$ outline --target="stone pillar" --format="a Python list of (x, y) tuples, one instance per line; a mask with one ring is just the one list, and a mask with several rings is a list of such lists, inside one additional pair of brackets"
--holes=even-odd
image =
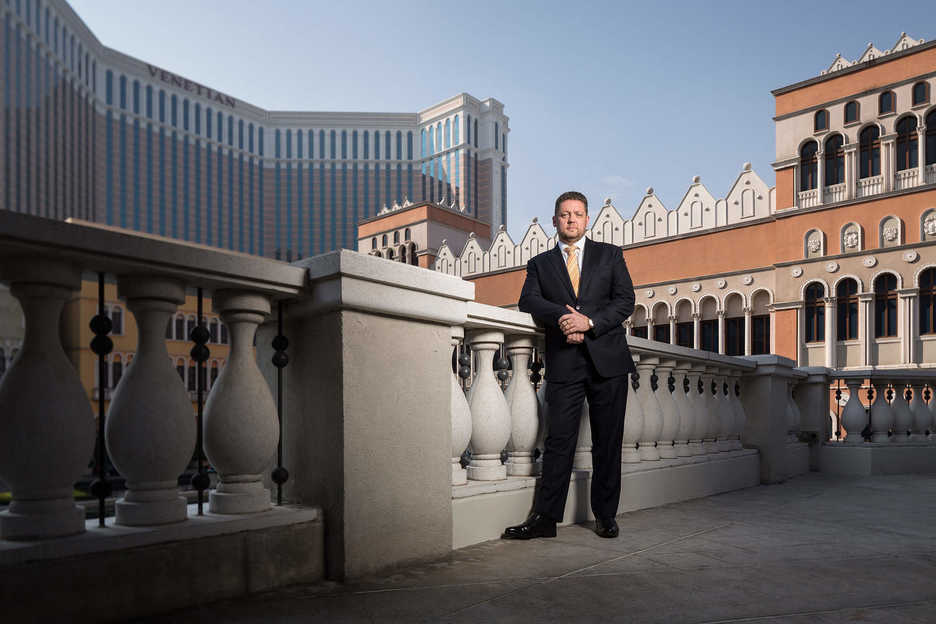
[(718, 310), (717, 313), (718, 341), (718, 354), (725, 354), (725, 310)]
[(741, 394), (743, 391), (741, 380), (741, 373), (738, 371), (733, 371), (729, 379), (730, 389), (735, 416), (734, 425), (732, 431), (732, 437), (731, 450), (739, 450), (743, 449), (741, 438), (745, 426), (746, 416), (741, 398)]
[(788, 425), (789, 385), (791, 380), (801, 379), (805, 375), (794, 369), (794, 362), (787, 358), (775, 355), (755, 355), (748, 359), (757, 363), (757, 368), (744, 374), (744, 391), (741, 398), (746, 416), (743, 438), (745, 447), (758, 449), (761, 456), (761, 481), (766, 484), (779, 482), (789, 477), (788, 447)]
[(533, 457), (539, 431), (539, 417), (536, 393), (529, 376), (528, 369), (533, 350), (533, 336), (518, 335), (507, 338), (506, 351), (511, 363), (513, 374), (506, 392), (506, 396), (510, 411), (511, 434), (508, 445), (507, 475), (528, 476), (535, 474), (539, 465), (534, 462)]
[(505, 338), (502, 332), (483, 330), (470, 330), (468, 334), (468, 339), (473, 351), (476, 355), (475, 374), (469, 393), (468, 400), (472, 415), (471, 458), (468, 468), (468, 479), (485, 481), (505, 479), (507, 475), (506, 466), (501, 463), (501, 451), (505, 449), (511, 435), (510, 408), (493, 371), (493, 360)]
[(802, 420), (800, 412), (795, 400), (794, 395), (797, 384), (796, 380), (788, 380), (787, 409), (787, 419), (788, 441), (791, 443), (799, 442), (799, 433), (801, 430), (801, 424)]
[(859, 303), (859, 340), (861, 344), (861, 352), (862, 356), (861, 367), (870, 367), (874, 365), (874, 330), (873, 323), (872, 304), (874, 300), (874, 292), (870, 293), (862, 293), (858, 295)]
[(125, 372), (113, 396), (106, 421), (106, 440), (108, 452), (115, 467), (127, 479), (127, 492), (116, 504), (116, 523), (133, 526), (166, 524), (186, 520), (188, 503), (179, 490), (177, 480), (192, 457), (197, 435), (191, 400), (168, 355), (165, 339), (167, 321), (185, 299), (185, 290), (182, 284), (166, 278), (135, 276), (125, 276), (118, 279), (119, 296), (125, 297), (139, 329), (139, 340), (133, 364)]
[(744, 355), (748, 356), (752, 354), (752, 308), (748, 306), (743, 308), (744, 316)]
[(677, 457), (674, 443), (680, 422), (679, 412), (673, 394), (676, 389), (676, 380), (673, 376), (673, 369), (676, 363), (674, 360), (662, 360), (655, 370), (658, 377), (658, 389), (656, 394), (661, 410), (661, 414), (663, 422), (660, 435), (657, 441), (657, 448), (661, 459), (672, 459)]
[(279, 437), (279, 431), (276, 404), (263, 378), (251, 349), (258, 326), (269, 316), (271, 309), (269, 297), (255, 293), (235, 290), (221, 290), (214, 293), (212, 304), (230, 330), (231, 349), (228, 361), (214, 385), (206, 403), (204, 418), (204, 440), (206, 456), (221, 477), (218, 486), (210, 495), (210, 510), (214, 513), (251, 513), (271, 509), (270, 491), (264, 486), (264, 472), (273, 464)]
[(676, 320), (677, 320), (675, 315), (669, 315), (670, 339), (670, 344), (677, 345), (676, 326)]
[(842, 426), (846, 432), (845, 443), (853, 445), (865, 443), (862, 432), (868, 422), (868, 416), (859, 395), (863, 380), (859, 377), (850, 377), (845, 379), (849, 394), (849, 398), (841, 414)]
[[(307, 291), (288, 305), (284, 331), (290, 342), (285, 399), (287, 411), (283, 429), (284, 464), (291, 474), (284, 491), (290, 503), (321, 506), (324, 516), (327, 578), (335, 580), (363, 576), (408, 560), (441, 558), (451, 553), (453, 533), (452, 460), (451, 389), (452, 326), (465, 326), (474, 284), (457, 278), (396, 263), (348, 250), (339, 250), (293, 263), (307, 270)], [(258, 360), (268, 361), (272, 354), (268, 341), (257, 342)], [(525, 318), (522, 314), (504, 310), (505, 316)], [(509, 424), (504, 430), (504, 444), (509, 436)], [(275, 385), (275, 378), (267, 377), (268, 385)]]
[(690, 433), (688, 444), (690, 455), (700, 455), (705, 453), (702, 442), (705, 435), (708, 421), (709, 408), (704, 381), (702, 375), (705, 369), (704, 365), (698, 364), (693, 364), (691, 369), (690, 386), (687, 396), (691, 414)]
[(25, 320), (25, 336), (18, 355), (0, 381), (0, 479), (12, 489), (12, 499), (7, 509), (0, 513), (0, 539), (43, 539), (80, 533), (85, 530), (85, 511), (73, 502), (73, 484), (85, 472), (94, 449), (94, 416), (78, 374), (62, 348), (59, 323), (63, 306), (81, 287), (80, 268), (71, 263), (51, 261), (39, 258), (5, 258), (0, 263), (0, 278), (11, 285), (11, 292), (20, 302)]
[(901, 362), (905, 365), (914, 365), (916, 346), (919, 340), (919, 303), (919, 288), (907, 288), (898, 291), (900, 314), (900, 323), (899, 334), (901, 338)]
[(835, 297), (826, 297), (824, 300), (824, 327), (825, 341), (824, 345), (825, 353), (825, 366), (829, 368), (835, 368), (837, 356), (836, 349), (837, 339), (836, 328), (836, 314), (837, 308), (836, 304), (837, 300)]
[(629, 318), (624, 321), (625, 334), (629, 337), (633, 335), (633, 321)]
[(824, 146), (821, 140), (819, 142), (819, 148), (816, 155), (817, 159), (817, 183), (816, 187), (817, 195), (817, 201), (816, 205), (822, 205), (824, 202), (824, 194), (825, 182), (824, 171), (825, 167), (824, 158)]
[(930, 422), (930, 414), (925, 402), (923, 400), (923, 384), (919, 382), (913, 382), (912, 387), (913, 396), (909, 406), (912, 416), (912, 433), (910, 438), (915, 441), (926, 441)]
[(640, 458), (637, 447), (643, 428), (643, 412), (637, 392), (639, 386), (645, 383), (649, 383), (649, 379), (642, 379), (638, 373), (633, 373), (630, 377), (631, 386), (627, 396), (622, 447), (622, 464), (640, 463)]
[(890, 439), (891, 442), (905, 442), (909, 440), (909, 434), (913, 426), (913, 415), (906, 398), (906, 386), (905, 382), (895, 380), (892, 382), (894, 390), (894, 394), (891, 405), (894, 419), (893, 424), (893, 434)]
[(730, 438), (735, 418), (735, 414), (733, 406), (731, 402), (731, 394), (728, 385), (728, 369), (723, 368), (718, 371), (716, 379), (717, 393), (720, 411), (719, 416), (718, 433), (716, 441), (717, 449), (721, 452), (725, 452), (731, 450), (731, 445)]
[(896, 134), (890, 134), (880, 136), (882, 167), (882, 172), (884, 183), (884, 193), (893, 191), (895, 187), (895, 178), (896, 172), (895, 168), (896, 156)]
[(637, 369), (640, 375), (640, 384), (636, 394), (640, 400), (643, 416), (643, 424), (639, 444), (639, 455), (641, 460), (648, 461), (655, 461), (660, 459), (660, 454), (655, 445), (656, 441), (660, 439), (663, 423), (661, 408), (651, 379), (655, 366), (659, 363), (659, 358), (653, 357), (642, 357), (637, 364)]
[(847, 201), (855, 198), (856, 178), (856, 158), (858, 143), (852, 143), (843, 145), (844, 153), (845, 157), (844, 162), (846, 193), (845, 197)]
[(691, 450), (688, 445), (689, 439), (692, 433), (693, 416), (689, 398), (691, 391), (691, 384), (688, 379), (689, 370), (692, 365), (686, 361), (678, 361), (673, 372), (675, 379), (675, 386), (672, 396), (677, 407), (679, 422), (674, 443), (677, 457), (684, 457), (691, 456)]
[(693, 327), (693, 348), (697, 350), (700, 349), (701, 342), (700, 333), (700, 327), (701, 315), (698, 313), (692, 313)]
[[(467, 448), (470, 440), (472, 427), (470, 408), (455, 371), (453, 371), (451, 377), (450, 413), (452, 434), (451, 471), (453, 485), (464, 485), (467, 481), (467, 472), (461, 465), (461, 456)], [(454, 350), (458, 348), (465, 334), (461, 327), (455, 326), (451, 328), (451, 344)]]
[(820, 443), (830, 440), (833, 434), (829, 417), (830, 407), (830, 370), (824, 367), (801, 367), (799, 371), (806, 373), (806, 377), (798, 382), (795, 389), (795, 403), (800, 416), (799, 429), (805, 432), (815, 433)]
[(872, 432), (871, 441), (877, 443), (888, 442), (889, 438), (888, 432), (892, 428), (894, 420), (893, 410), (890, 404), (886, 400), (887, 382), (879, 379), (875, 380), (873, 378), (872, 382), (875, 392), (875, 398), (870, 410), (870, 415)]

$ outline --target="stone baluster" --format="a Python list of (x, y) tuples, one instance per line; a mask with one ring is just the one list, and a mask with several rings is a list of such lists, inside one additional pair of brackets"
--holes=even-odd
[(19, 300), (25, 319), (25, 336), (18, 354), (0, 382), (0, 479), (12, 489), (12, 499), (7, 510), (0, 513), (0, 536), (4, 539), (42, 539), (79, 533), (85, 531), (85, 512), (73, 501), (73, 483), (85, 472), (94, 448), (94, 416), (78, 374), (62, 348), (59, 330), (62, 307), (81, 286), (80, 270), (72, 264), (33, 258), (4, 258), (0, 265), (0, 277), (11, 285), (11, 294)]
[(107, 448), (114, 466), (127, 479), (127, 492), (116, 504), (116, 523), (133, 526), (166, 524), (185, 520), (187, 516), (186, 501), (179, 491), (177, 480), (192, 456), (196, 438), (196, 424), (190, 397), (169, 358), (165, 340), (165, 328), (169, 318), (185, 299), (185, 287), (177, 281), (157, 277), (125, 276), (118, 279), (118, 289), (134, 316), (139, 330), (139, 342), (133, 363), (124, 374), (113, 396), (106, 423)]
[[(467, 472), (461, 465), (461, 457), (468, 446), (470, 440), (472, 425), (470, 409), (467, 400), (459, 382), (457, 373), (453, 371), (451, 378), (450, 416), (451, 420), (452, 438), (451, 475), (453, 485), (461, 485), (467, 483)], [(463, 328), (455, 326), (451, 328), (451, 346), (457, 350), (464, 336)], [(457, 365), (461, 368), (461, 363), (456, 361)]]
[(230, 355), (207, 400), (204, 417), (204, 441), (207, 457), (220, 476), (217, 488), (210, 493), (209, 510), (214, 513), (251, 513), (271, 509), (270, 492), (263, 484), (263, 473), (271, 465), (278, 442), (278, 430), (276, 405), (251, 350), (256, 329), (270, 313), (271, 307), (268, 297), (255, 293), (233, 290), (221, 290), (214, 293), (212, 304), (230, 330)]
[(505, 338), (503, 332), (484, 330), (469, 331), (468, 339), (473, 351), (476, 355), (475, 374), (468, 398), (472, 419), (472, 432), (470, 441), (471, 459), (468, 469), (468, 479), (485, 481), (505, 479), (507, 475), (506, 466), (501, 463), (501, 451), (505, 449), (511, 434), (511, 423), (510, 408), (493, 370), (493, 360)]
[(640, 401), (643, 414), (643, 425), (640, 437), (639, 448), (639, 456), (642, 461), (655, 461), (660, 459), (660, 454), (656, 446), (656, 442), (660, 437), (663, 425), (662, 412), (656, 393), (655, 385), (652, 379), (654, 368), (659, 363), (659, 358), (653, 357), (641, 357), (637, 367), (641, 379), (637, 394)]
[(538, 403), (534, 387), (527, 372), (533, 350), (533, 338), (526, 336), (511, 336), (506, 343), (506, 351), (511, 363), (513, 374), (506, 392), (506, 396), (510, 410), (511, 434), (508, 445), (507, 475), (528, 476), (535, 474), (538, 467), (533, 458), (540, 427)]
[(592, 440), (588, 401), (584, 400), (580, 420), (576, 447), (574, 455), (573, 468), (580, 470), (592, 470), (593, 466), (592, 459)]
[(922, 383), (914, 382), (912, 386), (913, 397), (909, 405), (912, 416), (912, 432), (911, 439), (915, 441), (925, 441), (927, 437), (927, 433), (929, 429), (930, 415), (926, 405), (923, 401), (923, 395), (924, 387)]
[(548, 430), (548, 404), (546, 401), (546, 387), (547, 383), (544, 378), (536, 392), (538, 406), (539, 422), (539, 431), (537, 439), (536, 446), (540, 453), (537, 462), (539, 465), (538, 471), (541, 472), (543, 454), (545, 450), (545, 440)]
[(686, 457), (692, 454), (688, 444), (692, 432), (693, 422), (692, 408), (689, 402), (689, 393), (691, 392), (688, 372), (691, 365), (687, 362), (678, 362), (674, 370), (675, 386), (672, 396), (676, 405), (679, 417), (679, 422), (675, 437), (674, 446), (677, 457)]
[(704, 365), (694, 364), (692, 368), (692, 374), (690, 378), (690, 387), (687, 396), (690, 407), (691, 419), (691, 433), (688, 444), (689, 449), (692, 456), (704, 454), (703, 441), (708, 420), (708, 409), (709, 405), (705, 391), (705, 383), (703, 377)]
[(729, 387), (727, 373), (727, 369), (720, 369), (719, 374), (716, 380), (717, 384), (717, 393), (719, 398), (720, 412), (717, 446), (720, 452), (725, 452), (731, 450), (731, 434), (734, 427), (735, 419), (735, 412), (733, 404), (731, 400), (732, 393)]
[(787, 421), (788, 443), (799, 443), (799, 434), (801, 422), (801, 416), (797, 405), (793, 397), (796, 381), (791, 380), (786, 382), (788, 388), (786, 393), (787, 397), (786, 415)]
[(639, 372), (631, 373), (630, 380), (631, 386), (628, 392), (625, 411), (625, 417), (622, 444), (622, 463), (640, 463), (640, 458), (637, 447), (643, 428), (643, 413), (637, 391), (640, 385), (649, 381), (640, 379)]
[(661, 459), (675, 459), (677, 455), (674, 443), (680, 422), (678, 407), (673, 397), (676, 381), (673, 376), (674, 360), (662, 360), (655, 370), (658, 377), (658, 390), (656, 394), (660, 407), (663, 422), (659, 439), (657, 441), (657, 448)]
[(864, 443), (862, 432), (868, 421), (868, 418), (864, 406), (859, 398), (859, 394), (861, 387), (861, 380), (857, 379), (847, 379), (845, 382), (848, 388), (849, 396), (841, 415), (841, 423), (846, 432), (845, 443), (850, 444), (860, 444)]
[(743, 450), (743, 445), (741, 441), (747, 419), (740, 396), (742, 390), (741, 385), (741, 373), (734, 370), (729, 379), (731, 403), (733, 403), (735, 416), (734, 425), (732, 429), (732, 442), (730, 446), (731, 450)]
[(702, 445), (704, 453), (708, 453), (719, 452), (716, 441), (718, 430), (720, 403), (716, 392), (717, 386), (713, 372), (718, 369), (708, 366), (702, 376), (704, 393), (706, 405), (706, 418), (702, 436)]
[(906, 384), (896, 380), (893, 384), (894, 394), (892, 402), (892, 410), (894, 418), (893, 427), (893, 435), (890, 439), (891, 442), (905, 442), (909, 440), (909, 433), (913, 426), (913, 416), (906, 398)]
[(872, 433), (871, 438), (871, 442), (888, 442), (889, 438), (888, 432), (893, 425), (894, 416), (892, 407), (886, 400), (887, 383), (881, 381), (877, 382), (871, 381), (874, 385), (875, 398), (870, 410), (870, 416)]

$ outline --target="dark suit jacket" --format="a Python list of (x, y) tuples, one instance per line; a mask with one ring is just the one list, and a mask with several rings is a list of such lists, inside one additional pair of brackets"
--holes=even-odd
[[(558, 245), (530, 259), (527, 265), (526, 278), (519, 301), (519, 309), (532, 315), (536, 321), (544, 327), (546, 342), (546, 379), (550, 381), (569, 381), (586, 377), (584, 350), (586, 350), (599, 375), (603, 377), (615, 377), (636, 371), (622, 324), (634, 311), (635, 296), (631, 279), (620, 247), (586, 239), (579, 288), (579, 297), (575, 296), (564, 260)], [(566, 304), (573, 306), (593, 321), (595, 327), (586, 333), (583, 345), (569, 344), (558, 326), (559, 318), (567, 313)]]

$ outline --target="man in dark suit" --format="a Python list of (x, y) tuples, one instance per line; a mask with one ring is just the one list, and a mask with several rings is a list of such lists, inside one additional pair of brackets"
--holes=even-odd
[(518, 309), (531, 314), (544, 328), (546, 341), (546, 392), (548, 426), (540, 485), (533, 512), (523, 524), (507, 528), (502, 536), (507, 539), (525, 539), (556, 536), (556, 523), (562, 520), (569, 486), (583, 402), (587, 398), (589, 406), (594, 470), (591, 487), (591, 505), (596, 521), (595, 532), (602, 537), (617, 537), (618, 528), (615, 518), (620, 497), (622, 436), (629, 374), (635, 370), (622, 323), (633, 312), (635, 300), (634, 290), (620, 247), (592, 241), (584, 237), (588, 223), (587, 200), (583, 194), (571, 190), (557, 197), (553, 221), (559, 240), (557, 246), (530, 259)]

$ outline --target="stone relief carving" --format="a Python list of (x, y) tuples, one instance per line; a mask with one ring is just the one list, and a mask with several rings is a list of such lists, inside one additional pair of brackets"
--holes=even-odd
[(891, 225), (884, 227), (883, 236), (886, 242), (893, 242), (897, 240), (898, 236), (898, 227)]
[(675, 295), (677, 292), (677, 287), (675, 286), (669, 286), (667, 290), (670, 295)]
[(919, 253), (913, 249), (909, 251), (905, 252), (903, 258), (907, 263), (911, 263), (916, 262), (919, 258)]
[(877, 259), (873, 256), (868, 256), (862, 259), (863, 265), (867, 268), (873, 268), (877, 263)]
[(808, 241), (807, 247), (810, 253), (816, 253), (820, 251), (821, 247), (821, 241), (817, 239), (812, 239)]
[(826, 264), (825, 268), (827, 272), (832, 273), (836, 272), (839, 268), (839, 264), (833, 261)]
[(646, 297), (648, 298), (652, 298), (655, 294), (654, 290), (652, 289), (647, 289), (645, 293)]
[(859, 236), (857, 231), (851, 230), (845, 233), (843, 240), (844, 244), (847, 249), (854, 249), (858, 247), (859, 240)]
[(924, 230), (927, 236), (936, 236), (936, 213), (932, 213), (927, 216), (924, 222)]
[(754, 280), (753, 276), (749, 275), (745, 275), (742, 281), (744, 285), (750, 285), (752, 284)]
[(691, 286), (691, 290), (694, 292), (699, 292), (701, 289), (701, 284), (699, 283), (695, 283)]
[(726, 280), (722, 279), (720, 279), (716, 282), (716, 286), (720, 289), (721, 289), (725, 288), (727, 284)]
[(801, 277), (803, 274), (803, 269), (800, 267), (795, 267), (791, 269), (791, 273), (792, 277), (797, 278)]

